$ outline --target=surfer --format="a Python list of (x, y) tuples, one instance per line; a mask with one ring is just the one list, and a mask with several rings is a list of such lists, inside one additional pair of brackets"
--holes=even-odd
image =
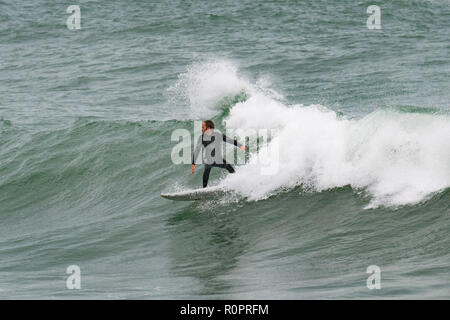
[(205, 157), (205, 169), (203, 175), (203, 187), (206, 188), (208, 181), (210, 172), (212, 167), (217, 167), (226, 169), (230, 173), (234, 173), (235, 171), (233, 167), (222, 158), (222, 148), (221, 141), (226, 142), (238, 146), (241, 150), (245, 151), (246, 149), (244, 145), (240, 144), (237, 140), (229, 138), (229, 137), (214, 130), (215, 127), (213, 121), (207, 120), (202, 123), (202, 134), (199, 138), (194, 151), (192, 162), (192, 174), (194, 173), (196, 166), (195, 162), (201, 149), (202, 144), (206, 150)]

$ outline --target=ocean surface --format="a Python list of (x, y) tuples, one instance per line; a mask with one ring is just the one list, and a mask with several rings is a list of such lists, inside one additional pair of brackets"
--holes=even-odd
[[(450, 299), (450, 2), (446, 0), (349, 1), (237, 1), (48, 1), (2, 0), (0, 10), (0, 299)], [(212, 119), (223, 133), (233, 128), (274, 131), (258, 150), (248, 135), (249, 151), (232, 176), (219, 169), (212, 169), (209, 185), (222, 185), (234, 193), (215, 200), (198, 202), (176, 202), (160, 198), (160, 193), (201, 188), (203, 168), (200, 164), (192, 175), (190, 163), (174, 164), (173, 151), (181, 139), (173, 132), (183, 132), (186, 146), (194, 132), (194, 121)], [(381, 29), (368, 29), (368, 6), (379, 5)], [(79, 5), (81, 29), (68, 29), (69, 5)], [(78, 265), (81, 289), (69, 289), (67, 267)], [(378, 266), (380, 289), (369, 289), (370, 266)], [(277, 171), (263, 175), (261, 168), (276, 163)], [(244, 143), (245, 134), (235, 136)], [(276, 144), (279, 152), (268, 152)]]

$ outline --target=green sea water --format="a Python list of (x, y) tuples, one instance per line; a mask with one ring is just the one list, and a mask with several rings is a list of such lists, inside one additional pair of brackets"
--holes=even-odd
[[(450, 80), (450, 3), (444, 0), (354, 1), (76, 1), (0, 1), (0, 299), (450, 299)], [(190, 164), (174, 164), (171, 155), (177, 141), (171, 141), (174, 130), (181, 129), (194, 134), (194, 120), (213, 119), (221, 131), (230, 128), (275, 129), (279, 138), (278, 172), (263, 176), (254, 160), (258, 152), (249, 152), (246, 164), (237, 165), (234, 176), (213, 168), (209, 184), (227, 186), (237, 195), (204, 202), (174, 202), (161, 198), (159, 193), (201, 187), (202, 165), (192, 176)], [(68, 266), (77, 264), (81, 272), (81, 289), (67, 289)], [(367, 289), (368, 267), (375, 265), (381, 270), (381, 289)], [(379, 5), (381, 30), (367, 28), (368, 6)], [(77, 4), (80, 9), (80, 29), (69, 30), (67, 7)]]

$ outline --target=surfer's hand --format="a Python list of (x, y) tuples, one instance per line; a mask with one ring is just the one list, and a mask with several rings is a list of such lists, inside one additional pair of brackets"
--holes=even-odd
[(240, 149), (244, 151), (246, 151), (246, 147), (243, 145), (239, 147), (241, 148)]
[(193, 175), (196, 167), (196, 165), (192, 165), (192, 173)]

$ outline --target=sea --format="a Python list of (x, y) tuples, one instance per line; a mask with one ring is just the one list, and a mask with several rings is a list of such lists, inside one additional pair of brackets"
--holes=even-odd
[[(450, 299), (450, 4), (449, 0), (341, 1), (308, 0), (262, 1), (232, 0), (212, 1), (0, 0), (0, 299), (443, 299)], [(245, 152), (227, 144), (226, 157), (236, 170), (235, 174), (213, 167), (208, 186), (222, 186), (231, 192), (206, 201), (173, 201), (162, 198), (160, 194), (202, 188), (203, 163), (192, 174), (191, 163), (196, 131), (207, 118), (215, 123), (216, 129), (248, 146)]]

